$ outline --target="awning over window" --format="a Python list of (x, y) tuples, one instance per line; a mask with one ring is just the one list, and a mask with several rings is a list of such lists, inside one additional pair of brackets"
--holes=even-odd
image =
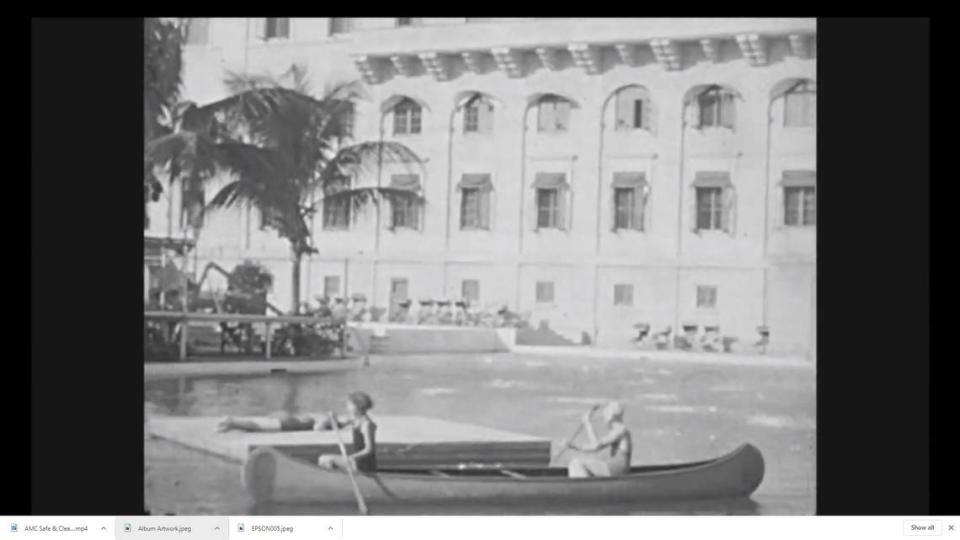
[(391, 176), (391, 180), (389, 186), (390, 188), (414, 191), (418, 191), (420, 188), (419, 175), (413, 174), (396, 174)]
[(645, 172), (614, 172), (612, 186), (615, 188), (637, 188), (646, 185)]
[(458, 185), (458, 188), (463, 189), (472, 189), (491, 190), (493, 189), (490, 174), (463, 174), (461, 180)]
[(537, 173), (534, 181), (532, 187), (536, 189), (544, 189), (564, 187), (567, 186), (564, 173)]
[(413, 96), (398, 95), (394, 95), (383, 101), (380, 106), (381, 113), (385, 114), (389, 112), (400, 103), (408, 100), (420, 106), (421, 108), (429, 111), (429, 107), (427, 103), (421, 99)]
[(808, 170), (784, 170), (781, 185), (785, 187), (816, 187), (816, 171)]
[(693, 186), (705, 188), (716, 187), (724, 188), (732, 186), (729, 173), (725, 171), (698, 171), (695, 175)]

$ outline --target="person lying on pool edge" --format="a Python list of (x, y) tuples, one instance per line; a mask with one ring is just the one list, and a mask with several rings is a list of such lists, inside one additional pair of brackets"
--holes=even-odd
[[(302, 414), (298, 415), (285, 411), (281, 411), (272, 414), (268, 417), (235, 417), (229, 416), (223, 419), (217, 426), (217, 432), (223, 432), (233, 430), (255, 432), (300, 431), (310, 431), (316, 429), (330, 429), (330, 420), (325, 417), (318, 420), (312, 416)], [(368, 395), (362, 392), (355, 392), (365, 396), (370, 399)]]
[(591, 416), (600, 406), (595, 407), (585, 414), (582, 420), (590, 443), (582, 446), (565, 439), (561, 444), (581, 452), (597, 452), (606, 448), (610, 448), (610, 455), (605, 459), (578, 457), (571, 460), (568, 465), (568, 473), (570, 478), (605, 477), (627, 474), (630, 470), (632, 447), (632, 441), (630, 433), (623, 420), (624, 410), (620, 403), (613, 401), (602, 407), (603, 418), (608, 430), (603, 437), (598, 439), (592, 425)]

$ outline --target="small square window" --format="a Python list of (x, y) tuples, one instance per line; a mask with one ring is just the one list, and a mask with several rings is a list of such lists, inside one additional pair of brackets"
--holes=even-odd
[(333, 298), (340, 295), (340, 276), (324, 276), (324, 295), (328, 298)]
[(633, 284), (614, 284), (614, 306), (633, 306)]
[(550, 303), (554, 302), (554, 283), (547, 281), (541, 281), (536, 283), (536, 303)]
[(462, 280), (461, 293), (462, 299), (472, 302), (477, 302), (479, 299), (479, 281), (474, 279)]
[(715, 309), (717, 302), (717, 286), (702, 286), (697, 286), (697, 307), (705, 309)]

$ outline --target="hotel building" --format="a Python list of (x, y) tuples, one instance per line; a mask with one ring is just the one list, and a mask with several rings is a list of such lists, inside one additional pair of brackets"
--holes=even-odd
[[(603, 346), (627, 346), (638, 322), (679, 331), (684, 325), (714, 326), (748, 346), (758, 340), (758, 326), (770, 328), (770, 352), (814, 354), (816, 310), (816, 21), (812, 19), (708, 19), (240, 18), (191, 20), (184, 61), (184, 98), (201, 104), (225, 97), (224, 76), (229, 72), (279, 75), (295, 64), (305, 65), (315, 90), (329, 83), (360, 80), (367, 96), (354, 105), (353, 139), (402, 141), (422, 159), (419, 166), (384, 162), (371, 177), (352, 179), (418, 191), (424, 203), (372, 206), (358, 215), (326, 203), (314, 219), (314, 239), (320, 253), (303, 261), (301, 298), (364, 294), (372, 305), (388, 308), (404, 298), (468, 298), (480, 306), (506, 305), (578, 342), (582, 339)], [(209, 212), (195, 230), (180, 193), (172, 192), (150, 207), (149, 236), (196, 237), (190, 263), (198, 273), (211, 260), (228, 269), (248, 258), (263, 262), (275, 275), (273, 303), (290, 308), (291, 259), (287, 242), (261, 226), (256, 211)]]

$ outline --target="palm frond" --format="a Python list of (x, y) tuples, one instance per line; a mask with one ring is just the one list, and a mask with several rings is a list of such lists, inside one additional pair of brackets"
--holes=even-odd
[(420, 170), (422, 166), (422, 161), (416, 153), (404, 144), (391, 141), (367, 141), (346, 146), (339, 149), (334, 157), (326, 164), (317, 180), (321, 185), (344, 176), (362, 176), (376, 171), (383, 163), (401, 163), (409, 170)]

